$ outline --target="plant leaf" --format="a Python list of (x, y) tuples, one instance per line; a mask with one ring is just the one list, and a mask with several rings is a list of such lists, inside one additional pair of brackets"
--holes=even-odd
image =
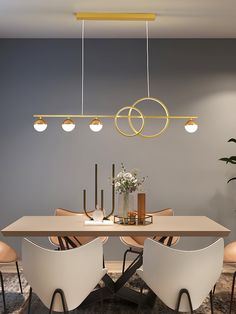
[(236, 164), (236, 156), (232, 156), (228, 158), (226, 157), (218, 159), (221, 161), (225, 161), (227, 163)]
[(232, 142), (236, 143), (236, 139), (232, 138), (228, 140), (228, 142)]
[(230, 179), (226, 182), (229, 183), (231, 181), (236, 180), (236, 177), (234, 177)]
[(226, 157), (218, 159), (221, 161), (228, 161), (230, 159)]
[(232, 156), (230, 157), (228, 162), (233, 163), (231, 164), (236, 164), (236, 156)]
[(226, 162), (227, 163), (231, 162), (230, 159), (231, 158), (223, 157), (225, 158), (221, 158), (218, 160)]

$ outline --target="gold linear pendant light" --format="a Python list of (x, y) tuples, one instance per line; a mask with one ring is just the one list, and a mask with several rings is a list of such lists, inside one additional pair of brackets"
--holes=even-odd
[[(45, 131), (47, 127), (47, 122), (42, 118), (66, 118), (62, 124), (63, 131), (70, 132), (75, 129), (75, 124), (72, 118), (85, 119), (92, 119), (89, 125), (90, 129), (95, 132), (98, 132), (104, 127), (100, 119), (114, 119), (114, 123), (116, 128), (119, 133), (127, 137), (140, 136), (144, 138), (153, 138), (162, 134), (168, 127), (170, 119), (187, 119), (185, 126), (186, 131), (193, 134), (198, 128), (198, 124), (193, 120), (198, 118), (197, 116), (177, 115), (170, 115), (166, 105), (158, 99), (150, 96), (150, 85), (149, 62), (149, 26), (148, 21), (154, 21), (158, 15), (151, 13), (121, 13), (99, 12), (80, 12), (75, 13), (76, 19), (82, 21), (82, 33), (81, 39), (82, 43), (81, 48), (81, 74), (82, 78), (81, 89), (81, 114), (34, 114), (33, 117), (38, 119), (34, 123), (34, 127), (36, 131), (41, 132)], [(102, 114), (92, 115), (88, 115), (84, 114), (84, 20), (107, 21), (146, 21), (146, 62), (147, 70), (146, 68), (147, 80), (147, 96), (137, 100), (132, 105), (123, 107), (114, 115), (106, 115)], [(149, 135), (143, 133), (146, 119), (165, 119), (164, 127), (157, 133)], [(164, 110), (165, 115), (144, 115), (137, 106), (146, 101), (148, 101), (158, 105)], [(120, 119), (127, 119), (131, 132), (127, 133), (120, 128), (119, 123)], [(141, 124), (139, 128), (136, 127), (132, 121), (139, 120)], [(126, 110), (127, 114), (121, 114)]]
[(78, 20), (82, 20), (109, 21), (153, 21), (156, 19), (157, 15), (152, 13), (125, 13), (97, 12), (79, 12), (75, 13), (75, 15)]

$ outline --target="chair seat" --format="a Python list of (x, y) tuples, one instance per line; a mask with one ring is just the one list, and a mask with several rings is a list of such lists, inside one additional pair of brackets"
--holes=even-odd
[(1, 241), (0, 242), (0, 263), (7, 263), (16, 262), (17, 260), (17, 255), (16, 251), (7, 244)]
[[(83, 217), (84, 220), (88, 219), (84, 212), (77, 212), (66, 209), (61, 208), (57, 208), (55, 211), (55, 215), (58, 216), (74, 216)], [(86, 244), (94, 240), (97, 237), (85, 236), (79, 236), (75, 237), (69, 236), (70, 241), (74, 243), (76, 247), (82, 245)], [(54, 245), (58, 247), (60, 246), (59, 242), (57, 237), (53, 236), (51, 236), (50, 238), (49, 236), (49, 241)], [(109, 238), (104, 236), (105, 237), (99, 237), (102, 243), (105, 244)], [(63, 244), (65, 245), (65, 240), (62, 239)], [(91, 214), (92, 212), (93, 211), (88, 212)]]
[(133, 237), (128, 236), (126, 237), (120, 237), (120, 240), (126, 245), (130, 247), (133, 247), (142, 250), (143, 248), (143, 244), (139, 244)]
[(231, 263), (236, 263), (236, 241), (230, 243), (225, 247), (224, 252), (224, 262)]

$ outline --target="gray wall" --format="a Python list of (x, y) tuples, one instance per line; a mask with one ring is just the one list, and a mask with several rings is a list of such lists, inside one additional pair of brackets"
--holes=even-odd
[[(89, 207), (93, 208), (93, 169), (95, 161), (99, 164), (101, 187), (105, 189), (106, 197), (105, 207), (110, 207), (109, 180), (111, 163), (115, 162), (118, 168), (123, 161), (127, 168), (139, 168), (142, 175), (148, 176), (145, 186), (147, 197), (147, 209), (151, 210), (172, 207), (177, 215), (207, 215), (233, 230), (227, 240), (236, 240), (236, 192), (236, 181), (226, 185), (226, 180), (236, 173), (235, 167), (219, 162), (220, 157), (235, 154), (236, 146), (226, 141), (231, 137), (236, 137), (236, 40), (151, 40), (150, 45), (151, 81), (151, 95), (159, 98), (166, 103), (171, 114), (182, 115), (199, 114), (199, 131), (192, 135), (186, 133), (183, 128), (184, 121), (171, 121), (169, 129), (159, 138), (148, 140), (140, 138), (125, 138), (117, 133), (111, 120), (104, 121), (104, 128), (99, 134), (91, 133), (85, 121), (81, 121), (74, 132), (69, 134), (62, 131), (58, 120), (48, 120), (49, 124), (47, 131), (42, 134), (35, 132), (32, 126), (34, 113), (80, 113), (81, 93), (80, 40), (49, 40), (0, 40), (0, 88), (1, 122), (0, 126), (1, 150), (0, 160), (1, 170), (0, 208), (1, 212), (1, 228), (23, 215), (52, 215), (55, 208), (60, 207), (79, 210), (82, 206), (82, 189), (87, 188), (91, 196)], [(137, 99), (146, 95), (145, 68), (145, 40), (102, 40), (85, 40), (85, 113), (99, 113), (114, 114), (119, 108), (132, 103)], [(110, 239), (105, 248), (106, 259), (113, 260), (121, 258), (123, 248), (118, 239)], [(181, 239), (179, 246), (184, 247), (200, 247), (213, 240), (204, 238), (198, 239)], [(19, 249), (20, 239), (7, 238), (7, 241)], [(158, 108), (149, 105), (153, 112), (159, 113)], [(141, 107), (145, 113), (149, 111)]]

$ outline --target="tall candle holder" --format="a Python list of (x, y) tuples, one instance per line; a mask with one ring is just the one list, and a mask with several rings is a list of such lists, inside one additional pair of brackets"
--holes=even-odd
[[(110, 216), (111, 216), (114, 214), (115, 206), (115, 188), (114, 184), (115, 170), (115, 164), (112, 164), (112, 188), (111, 192), (112, 196), (111, 212), (108, 215), (104, 216), (104, 220), (108, 220)], [(95, 208), (97, 208), (98, 202), (98, 164), (95, 164)], [(87, 197), (87, 192), (85, 188), (83, 191), (83, 209), (87, 217), (91, 220), (93, 220), (93, 218), (88, 211), (86, 207), (87, 207), (86, 203)], [(105, 190), (101, 189), (101, 210), (104, 211), (104, 191)]]

